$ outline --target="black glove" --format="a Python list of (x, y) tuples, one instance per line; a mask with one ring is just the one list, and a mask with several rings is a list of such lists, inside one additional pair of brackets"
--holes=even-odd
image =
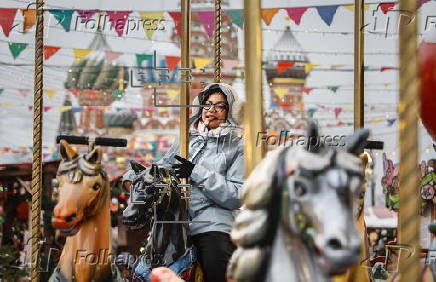
[(176, 176), (179, 178), (187, 178), (190, 176), (195, 165), (188, 160), (177, 155), (175, 155), (174, 158), (180, 162), (182, 163), (178, 164), (174, 164), (173, 163), (172, 168), (175, 169)]

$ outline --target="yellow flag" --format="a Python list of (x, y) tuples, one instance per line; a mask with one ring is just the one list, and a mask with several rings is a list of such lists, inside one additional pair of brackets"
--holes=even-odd
[(72, 109), (72, 106), (61, 106), (59, 110), (60, 112), (64, 112), (68, 111)]
[[(354, 11), (355, 9), (355, 5), (351, 4), (353, 5), (344, 5), (343, 7), (351, 11)], [(370, 6), (370, 4), (364, 4), (364, 9), (365, 11), (369, 10)]]
[(169, 110), (167, 108), (163, 108), (159, 107), (158, 109), (158, 113), (166, 112)]
[(273, 90), (277, 96), (281, 99), (283, 99), (284, 95), (288, 92), (288, 89), (286, 88), (274, 88)]
[(210, 64), (210, 62), (213, 60), (210, 58), (204, 58), (196, 57), (198, 58), (194, 58), (195, 69), (198, 71), (203, 68)]
[(305, 65), (305, 71), (307, 75), (312, 69), (314, 67), (319, 66), (316, 64), (309, 64), (311, 63)]
[(75, 59), (75, 63), (78, 63), (88, 55), (92, 50), (90, 49), (73, 49)]
[(262, 18), (266, 24), (267, 25), (269, 26), (271, 23), (274, 16), (279, 10), (280, 9), (263, 9), (262, 8), (261, 13)]
[(167, 95), (171, 98), (169, 99), (175, 99), (179, 94), (179, 90), (169, 89), (167, 90), (166, 91)]
[(47, 96), (47, 97), (51, 99), (55, 95), (56, 91), (54, 90), (46, 90), (48, 89), (44, 90), (44, 92)]
[(148, 39), (151, 39), (153, 34), (156, 30), (161, 30), (164, 28), (161, 23), (164, 18), (164, 12), (139, 12), (139, 14), (142, 20), (143, 20), (143, 24), (142, 24), (146, 35)]
[(390, 83), (384, 83), (385, 88), (386, 87), (388, 87), (392, 84)]

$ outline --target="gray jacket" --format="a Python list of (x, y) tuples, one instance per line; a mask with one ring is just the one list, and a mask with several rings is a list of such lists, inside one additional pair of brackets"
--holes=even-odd
[[(243, 141), (242, 137), (238, 136), (238, 130), (234, 129), (218, 135), (205, 137), (194, 131), (190, 131), (189, 144), (189, 160), (195, 164), (190, 180), (191, 185), (190, 190), (189, 213), (191, 218), (190, 231), (191, 235), (212, 231), (218, 231), (227, 233), (231, 233), (232, 225), (234, 220), (233, 211), (238, 209), (241, 205), (240, 199), (242, 194), (242, 187), (244, 179), (244, 164)], [(229, 107), (228, 122), (236, 129), (238, 118), (234, 116), (236, 111), (241, 109), (235, 109), (235, 101), (238, 101), (233, 89), (227, 85), (220, 82), (220, 87), (227, 96)], [(179, 154), (179, 141), (178, 138), (164, 157), (159, 160), (156, 164), (169, 168), (174, 164), (179, 162), (173, 157)], [(192, 123), (199, 120), (199, 111), (193, 113)], [(194, 104), (199, 102), (194, 100)]]

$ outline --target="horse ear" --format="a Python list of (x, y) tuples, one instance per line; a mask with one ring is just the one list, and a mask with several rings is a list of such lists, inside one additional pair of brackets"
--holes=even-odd
[(318, 127), (314, 120), (310, 119), (309, 118), (308, 122), (306, 140), (306, 150), (311, 153), (318, 153), (320, 146), (321, 148), (321, 144), (317, 143), (319, 142)]
[(68, 142), (62, 139), (61, 141), (60, 139), (60, 152), (63, 160), (70, 160), (75, 158), (77, 155), (76, 151), (70, 146)]
[(348, 152), (354, 154), (359, 154), (362, 149), (363, 149), (367, 142), (366, 141), (369, 136), (369, 130), (367, 129), (361, 129), (351, 136), (351, 137), (346, 144), (345, 149)]
[(100, 147), (97, 147), (95, 148), (85, 156), (85, 158), (89, 163), (96, 164), (100, 164), (102, 159), (102, 151)]
[(133, 160), (130, 160), (130, 165), (132, 170), (134, 170), (135, 174), (137, 174), (145, 170), (146, 168), (144, 166)]

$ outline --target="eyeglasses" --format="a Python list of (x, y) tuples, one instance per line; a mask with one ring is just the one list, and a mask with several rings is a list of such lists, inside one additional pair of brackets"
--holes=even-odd
[(210, 110), (213, 108), (218, 112), (222, 112), (226, 110), (227, 110), (228, 106), (226, 103), (220, 102), (219, 102), (215, 104), (207, 102), (203, 106), (204, 109), (209, 111)]

